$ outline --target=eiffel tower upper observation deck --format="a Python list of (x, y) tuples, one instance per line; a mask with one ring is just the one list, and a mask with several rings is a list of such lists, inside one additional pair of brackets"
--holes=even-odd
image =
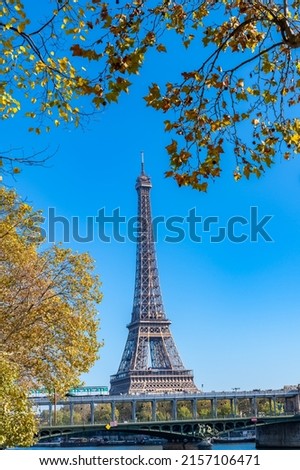
[(166, 317), (164, 310), (161, 294), (153, 235), (150, 200), (151, 179), (144, 173), (144, 164), (142, 160), (141, 174), (137, 179), (136, 187), (138, 194), (138, 235), (136, 261), (136, 272), (134, 298), (132, 315), (130, 324), (127, 326), (129, 330), (128, 337), (117, 374), (111, 376), (111, 383), (110, 394), (162, 393), (167, 392), (196, 392), (197, 388), (194, 383), (192, 371), (184, 368), (169, 328), (171, 322)]

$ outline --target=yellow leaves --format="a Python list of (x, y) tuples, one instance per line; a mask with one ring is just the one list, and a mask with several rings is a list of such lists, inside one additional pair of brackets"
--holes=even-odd
[(238, 181), (242, 178), (242, 175), (238, 166), (233, 173), (234, 180), (237, 182)]
[(162, 44), (158, 44), (156, 48), (157, 51), (160, 52), (167, 52), (166, 46)]
[(27, 25), (30, 24), (30, 21), (27, 17), (24, 21), (20, 22), (17, 26), (17, 30), (19, 34), (22, 34), (25, 30)]
[(187, 38), (183, 41), (183, 44), (186, 49), (188, 48), (195, 37), (195, 35), (191, 34), (189, 34)]
[[(239, 101), (248, 101), (248, 97), (246, 91), (244, 90), (237, 92), (236, 95), (236, 99)], [(252, 92), (250, 93), (250, 89), (248, 87), (247, 91), (250, 95), (251, 93), (252, 95)]]
[(149, 87), (149, 92), (147, 96), (145, 97), (144, 98), (147, 103), (147, 105), (154, 107), (160, 107), (159, 100), (161, 98), (161, 94), (159, 86), (155, 83), (153, 83), (152, 86)]
[(125, 68), (128, 74), (138, 74), (140, 68), (143, 62), (144, 58), (144, 49), (142, 48), (137, 48), (130, 54), (124, 57), (123, 62)]
[[(102, 54), (98, 54), (94, 49), (83, 49), (79, 44), (76, 44), (72, 45), (70, 49), (71, 49), (73, 56), (82, 57), (82, 58), (86, 58), (89, 60), (99, 60), (102, 56)], [(84, 70), (85, 70), (85, 68), (81, 68)]]
[[(121, 77), (118, 77), (116, 81), (117, 82), (110, 81), (109, 84), (109, 92), (105, 94), (105, 99), (109, 102), (117, 102), (120, 94), (122, 92), (128, 92), (128, 87), (130, 86), (131, 82)], [(103, 91), (102, 87), (99, 86), (101, 85), (96, 85), (96, 88), (93, 90), (100, 96), (98, 97), (102, 97)], [(101, 98), (100, 101), (101, 103)]]
[(231, 117), (228, 115), (224, 115), (222, 120), (222, 124), (223, 126), (227, 126), (231, 125)]
[(35, 63), (34, 69), (36, 73), (39, 73), (45, 70), (47, 66), (43, 61), (40, 60)]
[(221, 127), (221, 121), (217, 120), (215, 121), (211, 121), (210, 124), (211, 131), (214, 132), (220, 129)]
[(35, 118), (36, 116), (36, 114), (32, 112), (26, 112), (25, 115), (26, 117)]
[(173, 125), (169, 120), (165, 120), (164, 122), (165, 126), (165, 131), (170, 131), (172, 130), (174, 126)]
[(208, 88), (212, 87), (217, 88), (222, 88), (228, 85), (223, 82), (224, 81), (220, 81), (220, 75), (216, 73), (212, 73), (206, 78), (205, 83), (206, 87)]
[(166, 147), (167, 152), (171, 155), (175, 153), (177, 150), (178, 145), (177, 141), (173, 140), (172, 140), (171, 144), (170, 144), (167, 146)]
[(11, 359), (10, 355), (1, 353), (0, 358), (0, 403), (2, 404), (0, 416), (0, 446), (3, 448), (21, 446), (32, 446), (35, 440), (35, 435), (37, 431), (37, 421), (27, 397), (27, 390), (19, 385), (18, 381), (19, 379), (18, 367)]
[(269, 60), (267, 56), (263, 56), (263, 61), (262, 70), (263, 72), (268, 73), (273, 72), (276, 68), (276, 64), (270, 61)]
[(287, 140), (287, 141), (290, 146), (293, 145), (295, 150), (294, 149), (295, 153), (299, 153), (300, 149), (300, 135), (297, 131), (297, 133), (294, 133), (290, 134)]
[(32, 385), (38, 383), (50, 389), (57, 385), (59, 389), (69, 388), (82, 372), (87, 371), (96, 359), (99, 346), (96, 335), (98, 326), (96, 304), (102, 300), (99, 278), (93, 274), (94, 263), (88, 254), (78, 254), (58, 246), (43, 251), (37, 248), (41, 242), (36, 215), (27, 204), (22, 204), (16, 194), (1, 188), (0, 193), (1, 212), (0, 229), (0, 246), (2, 262), (1, 281), (0, 329), (3, 336), (2, 348), (18, 365), (21, 379)]
[(20, 102), (14, 98), (13, 99), (12, 95), (4, 90), (1, 91), (0, 100), (0, 112), (2, 115), (2, 119), (7, 119), (17, 113), (20, 109)]
[[(173, 164), (182, 168), (171, 175), (182, 185), (190, 185), (195, 188), (204, 182), (200, 179), (220, 176), (219, 163), (215, 163), (223, 152), (221, 140), (227, 141), (229, 154), (231, 145), (240, 169), (235, 178), (241, 175), (248, 177), (254, 172), (247, 162), (257, 161), (262, 151), (263, 165), (268, 166), (273, 149), (279, 150), (278, 140), (288, 147), (288, 154), (299, 150), (298, 131), (285, 118), (292, 106), (299, 104), (300, 62), (296, 56), (292, 59), (287, 43), (275, 47), (276, 36), (281, 38), (277, 23), (266, 12), (274, 7), (261, 8), (262, 2), (235, 1), (207, 2), (160, 2), (154, 7), (138, 0), (114, 7), (110, 2), (94, 0), (83, 8), (73, 0), (56, 7), (53, 19), (38, 35), (32, 35), (38, 49), (32, 48), (24, 35), (28, 18), (22, 18), (23, 6), (19, 0), (11, 0), (10, 10), (3, 4), (0, 9), (4, 26), (1, 45), (0, 74), (7, 82), (0, 94), (0, 110), (3, 118), (10, 118), (20, 107), (11, 100), (16, 96), (28, 99), (24, 111), (28, 117), (43, 116), (56, 128), (63, 122), (78, 124), (88, 101), (94, 109), (118, 101), (121, 94), (127, 92), (131, 84), (128, 79), (129, 74), (139, 74), (149, 48), (155, 54), (167, 52), (164, 34), (166, 29), (181, 36), (174, 47), (188, 48), (193, 41), (193, 55), (198, 58), (193, 70), (183, 70), (176, 83), (151, 83), (145, 101), (148, 106), (172, 116), (164, 121), (165, 131), (174, 133), (172, 143), (166, 147)], [(202, 37), (209, 50), (204, 58), (198, 48)], [(44, 126), (30, 128), (32, 132), (39, 133)], [(70, 51), (59, 50), (59, 45), (70, 47)], [(274, 10), (279, 20), (283, 19), (282, 14)], [(85, 61), (98, 62), (84, 67)], [(181, 56), (174, 49), (176, 61)], [(282, 126), (280, 131), (275, 127), (279, 122)], [(187, 173), (180, 179), (179, 171)], [(77, 100), (83, 98), (79, 106)], [(193, 168), (196, 172), (191, 178)]]
[(251, 166), (250, 164), (246, 164), (243, 169), (243, 173), (247, 179), (249, 179), (252, 169), (251, 171)]
[(148, 45), (146, 46), (151, 46), (155, 44), (156, 42), (156, 36), (154, 32), (153, 31), (149, 31), (146, 35), (144, 39), (143, 40), (143, 44)]
[(70, 65), (69, 60), (68, 61), (67, 57), (63, 57), (62, 59), (57, 59), (57, 61), (59, 65), (59, 70), (64, 73), (66, 72)]
[(272, 103), (276, 103), (277, 99), (277, 95), (276, 94), (272, 94), (269, 90), (264, 90), (262, 93), (262, 95), (266, 104)]

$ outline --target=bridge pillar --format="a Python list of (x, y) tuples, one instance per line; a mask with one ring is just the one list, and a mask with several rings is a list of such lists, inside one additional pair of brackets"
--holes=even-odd
[(291, 421), (289, 422), (284, 422), (265, 424), (256, 428), (256, 449), (300, 449), (300, 421)]
[(152, 421), (156, 421), (156, 416), (157, 402), (158, 401), (155, 400), (151, 401), (152, 415)]
[(49, 426), (52, 426), (53, 422), (53, 417), (52, 413), (53, 407), (51, 402), (49, 405), (49, 418), (48, 423), (49, 421)]
[(276, 399), (271, 397), (269, 399), (269, 405), (270, 415), (274, 414), (275, 416), (276, 412)]
[(290, 401), (286, 396), (285, 399), (285, 404), (284, 409), (286, 414), (287, 413), (291, 411), (295, 411), (293, 410), (291, 410)]
[(70, 403), (69, 408), (70, 420), (70, 424), (73, 425), (74, 425), (74, 403)]
[(257, 402), (256, 397), (255, 397), (248, 399), (250, 400), (250, 404), (251, 412), (254, 416), (257, 416), (258, 412), (257, 407)]
[(131, 403), (131, 418), (133, 422), (136, 422), (137, 421), (136, 416), (136, 402), (134, 399)]
[(172, 418), (173, 420), (177, 420), (177, 399), (173, 399), (172, 402)]
[(195, 419), (197, 418), (197, 399), (192, 399), (192, 418)]
[(295, 395), (297, 396), (290, 397), (286, 397), (285, 400), (285, 412), (287, 413), (291, 413), (299, 412), (300, 410), (300, 405), (299, 394)]
[(211, 400), (211, 414), (213, 418), (217, 418), (217, 400), (218, 399), (214, 398), (212, 399)]
[(236, 417), (237, 409), (237, 405), (236, 407), (237, 403), (236, 398), (232, 398), (231, 400), (230, 398), (230, 402), (231, 414), (232, 416)]
[[(295, 411), (298, 412), (300, 411), (300, 395), (299, 393), (295, 396), (294, 401), (295, 407)], [(298, 389), (299, 391), (299, 388)]]
[(115, 421), (116, 404), (113, 400), (111, 403), (111, 420), (114, 421)]
[(91, 410), (91, 424), (95, 424), (95, 406), (94, 402), (91, 402), (90, 406)]

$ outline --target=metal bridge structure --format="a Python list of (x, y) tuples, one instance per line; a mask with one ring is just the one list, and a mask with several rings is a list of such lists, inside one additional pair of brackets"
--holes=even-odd
[[(266, 424), (285, 423), (300, 421), (300, 409), (299, 390), (292, 390), (243, 391), (221, 392), (206, 392), (191, 394), (184, 393), (166, 394), (99, 396), (87, 396), (67, 397), (55, 400), (44, 397), (31, 399), (39, 413), (42, 409), (47, 410), (47, 421), (40, 422), (39, 437), (43, 439), (66, 435), (91, 434), (99, 431), (144, 434), (166, 438), (170, 440), (178, 439), (192, 441), (204, 435), (211, 435), (223, 433), (235, 429), (245, 429)], [(74, 423), (74, 413), (76, 409), (83, 409), (84, 406), (89, 408), (88, 419), (84, 422)], [(56, 419), (57, 410), (63, 408), (68, 409), (67, 422), (59, 424)], [(140, 419), (139, 412), (147, 403), (151, 409), (151, 415), (147, 421)], [(230, 412), (225, 416), (218, 413), (219, 405), (225, 401), (230, 402)], [(177, 415), (181, 405), (186, 405), (190, 411), (190, 417), (182, 419)], [(160, 406), (170, 410), (169, 419), (162, 419), (157, 411)], [(118, 419), (117, 411), (125, 407), (130, 409), (129, 417)], [(260, 399), (269, 404), (267, 412), (262, 414), (258, 411)], [(204, 417), (198, 412), (204, 402), (211, 404), (208, 412)], [(248, 404), (248, 412), (243, 414), (239, 411), (241, 402)], [(103, 412), (103, 420), (101, 416), (101, 409), (105, 407), (110, 409), (110, 416)]]
[(41, 441), (64, 436), (89, 435), (94, 435), (98, 432), (107, 433), (107, 437), (113, 433), (145, 435), (158, 438), (165, 439), (171, 442), (195, 442), (207, 437), (212, 437), (233, 430), (244, 430), (265, 425), (280, 424), (284, 425), (294, 423), (300, 423), (300, 415), (283, 415), (281, 416), (266, 416), (257, 418), (254, 423), (254, 418), (225, 418), (185, 420), (153, 422), (119, 423), (109, 427), (104, 424), (89, 424), (40, 426), (39, 439)]

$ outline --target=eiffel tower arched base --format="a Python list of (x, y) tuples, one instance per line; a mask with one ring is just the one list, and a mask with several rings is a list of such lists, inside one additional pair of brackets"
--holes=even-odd
[(130, 371), (126, 373), (122, 373), (111, 376), (111, 382), (110, 395), (150, 393), (156, 394), (167, 393), (179, 393), (177, 392), (194, 393), (198, 391), (198, 390), (194, 383), (192, 371), (188, 370), (179, 371), (173, 370), (156, 370), (158, 371), (149, 370), (147, 371)]

